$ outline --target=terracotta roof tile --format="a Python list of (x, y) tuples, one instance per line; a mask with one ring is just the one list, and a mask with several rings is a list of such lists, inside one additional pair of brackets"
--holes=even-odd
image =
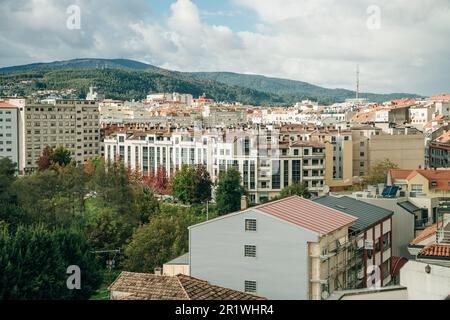
[(114, 282), (108, 289), (111, 292), (119, 292), (124, 294), (118, 298), (121, 300), (265, 300), (265, 298), (231, 289), (213, 285), (206, 281), (183, 275), (173, 276), (160, 276), (152, 274), (144, 273), (122, 272)]
[(441, 245), (434, 243), (428, 245), (424, 248), (418, 253), (418, 258), (420, 258), (420, 256), (425, 257), (439, 257), (450, 258), (450, 245)]

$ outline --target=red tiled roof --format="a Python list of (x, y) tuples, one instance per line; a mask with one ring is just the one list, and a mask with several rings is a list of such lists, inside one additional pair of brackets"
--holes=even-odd
[(0, 108), (16, 108), (16, 106), (7, 102), (0, 101)]
[[(389, 172), (391, 179), (395, 180), (396, 179), (402, 179), (409, 180), (413, 178), (418, 174), (419, 174), (426, 178), (429, 182), (429, 188), (432, 190), (450, 190), (450, 170), (417, 169), (413, 170), (395, 169), (391, 169)], [(432, 185), (432, 181), (436, 183), (436, 185)]]
[(413, 170), (401, 169), (390, 169), (389, 172), (390, 176), (392, 180), (399, 179), (405, 179), (410, 175)]
[(434, 95), (430, 97), (430, 100), (436, 101), (436, 100), (440, 101), (438, 100), (450, 100), (450, 94), (437, 94), (439, 95)]
[(306, 229), (322, 234), (328, 234), (354, 222), (358, 219), (357, 218), (339, 211), (297, 196), (291, 197), (254, 207), (253, 209), (257, 210)]
[(416, 245), (425, 240), (436, 234), (437, 228), (437, 224), (434, 224), (424, 229), (410, 244), (412, 245)]
[(108, 289), (111, 292), (117, 292), (121, 293), (120, 300), (265, 300), (265, 298), (235, 290), (213, 285), (206, 281), (183, 275), (171, 276), (159, 276), (152, 274), (144, 273), (122, 272)]
[(441, 245), (434, 243), (428, 245), (424, 248), (418, 253), (418, 256), (433, 257), (445, 257), (450, 258), (450, 245)]
[(308, 141), (304, 141), (300, 140), (301, 141), (297, 141), (292, 144), (291, 147), (308, 147), (321, 148), (325, 148), (325, 144), (319, 141), (313, 140)]

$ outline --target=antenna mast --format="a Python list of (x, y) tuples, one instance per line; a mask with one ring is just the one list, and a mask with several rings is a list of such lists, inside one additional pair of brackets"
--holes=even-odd
[(356, 76), (356, 99), (359, 99), (360, 83), (359, 77), (360, 75), (359, 64), (357, 65)]

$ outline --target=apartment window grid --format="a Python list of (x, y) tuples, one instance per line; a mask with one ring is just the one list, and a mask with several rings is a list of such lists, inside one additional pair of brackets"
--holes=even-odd
[(257, 285), (256, 281), (245, 280), (244, 285), (244, 290), (246, 293), (250, 293), (255, 294), (257, 293)]
[(255, 258), (256, 256), (256, 246), (254, 245), (245, 245), (244, 248), (244, 256), (247, 257), (251, 257)]
[(245, 222), (245, 231), (249, 231), (256, 232), (257, 230), (257, 223), (256, 219), (246, 219)]

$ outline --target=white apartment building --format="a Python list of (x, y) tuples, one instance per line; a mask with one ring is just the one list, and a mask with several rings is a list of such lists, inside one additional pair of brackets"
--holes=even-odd
[(431, 105), (424, 106), (420, 105), (422, 106), (417, 106), (409, 108), (410, 118), (410, 123), (414, 126), (420, 130), (422, 130), (425, 124), (432, 120), (433, 119), (434, 107), (433, 109)]
[(0, 102), (0, 158), (8, 158), (14, 163), (19, 164), (19, 132), (20, 110), (19, 108), (12, 104), (7, 102)]
[(357, 221), (356, 217), (299, 197), (290, 197), (281, 200), (246, 209), (189, 227), (190, 275), (208, 281), (212, 281), (222, 286), (263, 296), (269, 299), (315, 300), (326, 299), (333, 291), (355, 286), (347, 282), (348, 271), (355, 256), (349, 253), (349, 228)]
[(154, 129), (139, 131), (120, 131), (112, 134), (104, 140), (106, 161), (114, 161), (121, 159), (128, 167), (141, 172), (145, 175), (155, 171), (161, 166), (165, 168), (167, 173), (171, 175), (183, 165), (190, 165), (201, 164), (205, 165), (214, 182), (221, 173), (233, 167), (240, 171), (243, 185), (249, 190), (250, 201), (256, 203), (267, 201), (277, 195), (283, 188), (296, 182), (305, 181), (310, 191), (317, 195), (322, 192), (324, 186), (325, 168), (325, 145), (317, 141), (291, 141), (280, 138), (280, 132), (257, 129), (236, 129), (222, 130), (218, 129), (196, 130), (189, 128), (169, 129)]

